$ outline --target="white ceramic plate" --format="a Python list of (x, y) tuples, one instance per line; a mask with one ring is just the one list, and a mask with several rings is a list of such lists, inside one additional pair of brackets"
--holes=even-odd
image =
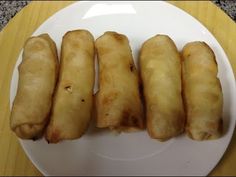
[[(187, 42), (198, 40), (207, 42), (213, 49), (216, 55), (219, 68), (219, 77), (223, 88), (224, 102), (224, 136), (218, 140), (213, 141), (199, 142), (193, 141), (183, 135), (163, 143), (150, 139), (145, 131), (136, 133), (116, 135), (109, 132), (94, 132), (90, 129), (81, 139), (72, 141), (65, 141), (58, 144), (47, 144), (44, 139), (35, 142), (31, 141), (20, 140), (21, 144), (29, 158), (44, 175), (207, 175), (215, 166), (223, 155), (230, 141), (235, 125), (236, 111), (235, 107), (236, 95), (235, 82), (232, 70), (225, 54), (220, 45), (209, 31), (195, 19), (183, 11), (165, 2), (86, 2), (84, 1), (75, 3), (58, 12), (47, 20), (35, 31), (33, 35), (38, 35), (46, 32), (54, 39), (60, 52), (60, 46), (62, 37), (64, 33), (70, 30), (81, 28), (89, 29), (96, 38), (101, 35), (106, 31), (113, 30), (128, 36), (136, 63), (139, 48), (145, 40), (158, 33), (167, 34), (175, 41), (180, 51)], [(16, 92), (18, 80), (18, 74), (17, 67), (22, 59), (20, 55), (15, 68), (12, 79), (10, 100), (12, 105)]]

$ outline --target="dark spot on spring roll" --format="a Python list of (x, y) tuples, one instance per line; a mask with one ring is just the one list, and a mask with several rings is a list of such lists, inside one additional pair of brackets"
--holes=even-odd
[(130, 70), (132, 73), (134, 69), (134, 65), (132, 64), (130, 64)]

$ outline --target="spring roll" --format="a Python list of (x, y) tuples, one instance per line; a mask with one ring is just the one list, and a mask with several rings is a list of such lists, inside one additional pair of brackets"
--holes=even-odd
[(92, 106), (93, 100), (93, 91), (95, 75), (94, 66), (94, 39), (92, 35), (89, 31), (83, 30), (74, 30), (66, 33), (63, 38), (61, 50), (61, 57), (59, 78), (53, 103), (52, 112), (50, 122), (47, 129), (46, 138), (49, 143), (56, 143), (62, 140), (75, 139), (79, 138), (84, 134), (88, 127), (91, 117)]
[(140, 54), (140, 62), (141, 76), (143, 84), (144, 96), (145, 97), (146, 109), (147, 129), (149, 134), (152, 138), (164, 141), (180, 134), (184, 129), (185, 118), (184, 114), (184, 110), (181, 92), (182, 92), (181, 83), (181, 60), (178, 52), (176, 47), (174, 43), (168, 36), (164, 35), (157, 35), (145, 41), (145, 42), (142, 46)]
[(142, 106), (140, 93), (139, 88), (139, 79), (137, 71), (133, 61), (132, 52), (129, 43), (128, 39), (125, 35), (119, 34), (115, 32), (106, 32), (100, 37), (96, 40), (95, 45), (97, 50), (99, 67), (99, 91), (96, 95), (96, 113), (97, 127), (102, 128), (109, 128), (119, 132), (121, 131), (130, 132), (142, 129), (144, 128), (143, 114), (143, 110)]
[(189, 137), (195, 140), (201, 140), (216, 139), (220, 137), (222, 133), (222, 115), (223, 99), (221, 85), (219, 80), (217, 77), (218, 70), (217, 65), (214, 54), (210, 47), (206, 43), (202, 42), (193, 42), (186, 44), (182, 51), (183, 65), (182, 72), (183, 77), (184, 97), (184, 101), (186, 109), (187, 117), (186, 131), (187, 131)]
[(45, 127), (48, 121), (48, 118), (50, 111), (54, 89), (56, 84), (58, 63), (57, 53), (55, 44), (51, 38), (47, 34), (43, 34), (36, 37), (32, 37), (27, 40), (24, 46), (23, 57), (22, 61), (18, 68), (19, 72), (19, 80), (18, 84), (17, 93), (13, 105), (11, 113), (10, 122), (11, 129), (15, 132), (17, 136), (23, 139), (31, 139), (35, 140), (41, 137), (43, 133)]

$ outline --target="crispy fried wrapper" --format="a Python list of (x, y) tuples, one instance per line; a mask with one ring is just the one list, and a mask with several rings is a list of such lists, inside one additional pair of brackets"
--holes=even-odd
[(51, 120), (47, 129), (46, 138), (49, 143), (56, 143), (62, 140), (69, 140), (80, 138), (84, 134), (88, 127), (89, 123), (91, 119), (91, 115), (93, 102), (93, 91), (95, 75), (94, 62), (94, 39), (92, 35), (89, 31), (85, 30), (74, 30), (66, 33), (63, 38), (61, 50), (61, 58), (59, 78), (53, 103), (52, 111)]
[(150, 137), (163, 141), (167, 140), (178, 135), (184, 131), (185, 117), (182, 97), (181, 92), (182, 92), (181, 79), (181, 61), (180, 56), (176, 47), (173, 41), (168, 36), (164, 35), (157, 35), (144, 42), (141, 49), (140, 54), (140, 65), (146, 108), (147, 129)]
[(57, 55), (56, 46), (52, 39), (47, 34), (43, 34), (36, 37), (32, 37), (27, 40), (24, 47), (22, 63), (19, 66), (19, 79), (17, 93), (14, 101), (13, 106), (11, 113), (10, 122), (11, 129), (15, 132), (17, 136), (23, 139), (37, 139), (41, 137), (48, 121), (50, 110), (52, 104), (52, 100), (54, 89), (56, 84), (57, 76), (58, 60)]
[(196, 41), (197, 42), (192, 42), (185, 45), (182, 51), (183, 65), (182, 69), (183, 77), (184, 99), (187, 116), (187, 120), (186, 129), (189, 137), (195, 140), (203, 140), (216, 139), (220, 137), (222, 133), (222, 126), (223, 122), (222, 119), (223, 97), (220, 81), (217, 77), (218, 70), (217, 65), (214, 54), (211, 48), (205, 43)]
[(97, 39), (95, 44), (98, 56), (99, 70), (99, 91), (96, 95), (96, 113), (97, 127), (102, 128), (109, 128), (118, 131), (130, 132), (139, 130), (144, 129), (143, 109), (139, 87), (139, 80), (138, 73), (133, 61), (132, 52), (129, 43), (128, 39), (125, 35), (114, 32), (106, 32), (101, 36)]

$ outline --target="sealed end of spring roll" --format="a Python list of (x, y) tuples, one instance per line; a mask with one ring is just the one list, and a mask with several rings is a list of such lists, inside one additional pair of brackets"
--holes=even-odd
[(58, 63), (56, 47), (52, 39), (47, 34), (43, 34), (36, 37), (32, 37), (27, 40), (24, 47), (22, 63), (19, 66), (19, 80), (18, 84), (17, 93), (14, 101), (13, 106), (11, 113), (10, 123), (11, 129), (15, 132), (18, 137), (25, 139), (36, 139), (40, 137), (43, 133), (45, 127), (48, 121), (48, 117), (49, 115), (52, 102), (52, 98), (54, 90), (56, 84)]
[(152, 138), (159, 139), (160, 141), (164, 141), (177, 135), (183, 132), (184, 128), (185, 119), (184, 110), (181, 92), (182, 92), (181, 83), (181, 60), (178, 52), (176, 47), (174, 43), (168, 36), (164, 35), (156, 35), (145, 42), (142, 46), (140, 54), (140, 65), (146, 108), (147, 129), (149, 134)]
[(223, 98), (221, 86), (219, 79), (217, 77), (218, 70), (217, 65), (214, 54), (210, 47), (206, 43), (202, 42), (191, 42), (184, 46), (182, 53), (183, 62), (182, 63), (183, 86), (184, 88), (184, 101), (187, 114), (187, 119), (186, 130), (189, 137), (195, 140), (201, 140), (216, 139), (220, 137), (222, 133), (222, 123), (223, 125), (222, 116)]
[(88, 127), (91, 117), (92, 108), (93, 102), (93, 91), (95, 75), (94, 66), (94, 39), (92, 35), (89, 31), (85, 30), (74, 30), (66, 33), (63, 38), (61, 52), (61, 57), (59, 78), (53, 103), (51, 118), (50, 122), (47, 129), (46, 138), (49, 143), (56, 143), (61, 140), (76, 139), (80, 137), (84, 134)]
[(139, 80), (137, 71), (133, 61), (132, 52), (129, 43), (128, 39), (125, 35), (119, 34), (115, 32), (106, 32), (100, 37), (96, 41), (95, 45), (97, 50), (99, 67), (99, 91), (96, 95), (96, 113), (97, 127), (102, 128), (107, 128), (114, 129), (118, 131), (133, 131), (145, 128), (144, 127), (143, 114), (143, 108), (142, 106), (139, 88)]

